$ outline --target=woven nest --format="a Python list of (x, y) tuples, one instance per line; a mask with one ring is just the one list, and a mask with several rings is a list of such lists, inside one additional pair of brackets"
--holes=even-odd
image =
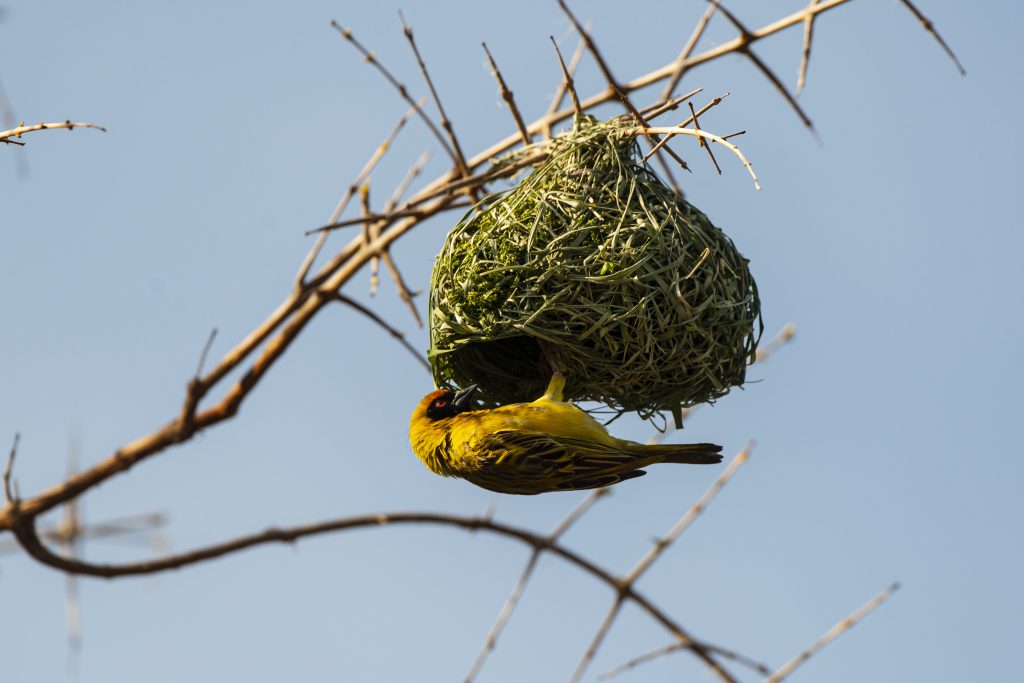
[(602, 402), (616, 412), (636, 411), (646, 417), (717, 399), (744, 381), (746, 365), (753, 357), (761, 331), (759, 297), (747, 263), (728, 236), (657, 177), (641, 159), (632, 122), (616, 119), (605, 123), (581, 117), (573, 130), (552, 141), (548, 158), (514, 189), (485, 198), (451, 231), (436, 262), (430, 287), (430, 358), (437, 386), (479, 385), (481, 399), (490, 404), (530, 401), (542, 394), (550, 375), (548, 355), (567, 375), (567, 399)]

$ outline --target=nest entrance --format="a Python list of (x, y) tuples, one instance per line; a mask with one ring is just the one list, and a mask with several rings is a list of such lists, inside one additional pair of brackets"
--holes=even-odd
[(460, 346), (452, 352), (448, 361), (458, 376), (475, 378), (472, 383), (479, 384), (481, 396), (509, 398), (500, 403), (533, 401), (544, 392), (551, 373), (535, 338), (525, 335), (519, 335), (496, 340), (471, 342)]
[(567, 377), (566, 398), (598, 401), (619, 412), (636, 411), (645, 417), (716, 399), (743, 382), (760, 334), (760, 300), (746, 261), (726, 234), (664, 183), (642, 162), (631, 121), (598, 122), (585, 117), (571, 131), (553, 140), (549, 157), (514, 189), (486, 198), (451, 231), (435, 265), (430, 292), (431, 363), (438, 386), (480, 384), (482, 399), (493, 404), (533, 400), (542, 393), (550, 372), (537, 343), (541, 339)]

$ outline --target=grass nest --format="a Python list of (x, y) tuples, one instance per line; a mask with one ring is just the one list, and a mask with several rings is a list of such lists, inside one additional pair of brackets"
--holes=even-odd
[(743, 382), (762, 330), (758, 291), (746, 260), (726, 234), (657, 177), (641, 157), (632, 122), (622, 119), (600, 122), (585, 116), (569, 131), (550, 142), (549, 156), (514, 189), (486, 197), (451, 230), (436, 262), (430, 286), (430, 360), (438, 387), (478, 385), (483, 402), (494, 405), (533, 400), (543, 392), (550, 374), (548, 356), (567, 375), (566, 398), (603, 403), (617, 413), (635, 411), (646, 418), (717, 399)]

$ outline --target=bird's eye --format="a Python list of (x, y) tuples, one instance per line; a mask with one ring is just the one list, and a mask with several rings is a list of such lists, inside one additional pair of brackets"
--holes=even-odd
[(446, 394), (435, 398), (431, 401), (426, 411), (427, 417), (434, 420), (449, 417), (455, 414), (455, 405), (450, 394)]

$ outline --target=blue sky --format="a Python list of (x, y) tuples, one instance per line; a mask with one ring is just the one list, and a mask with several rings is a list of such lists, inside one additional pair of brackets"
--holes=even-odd
[[(1023, 10), (1010, 4), (986, 11), (947, 0), (920, 0), (969, 71), (964, 79), (899, 3), (857, 0), (820, 20), (804, 104), (824, 141), (819, 145), (749, 63), (735, 56), (691, 73), (680, 87), (731, 96), (701, 123), (715, 132), (748, 131), (738, 140), (765, 185), (758, 194), (736, 160), (720, 152), (721, 178), (690, 140), (673, 143), (695, 169), (682, 180), (689, 198), (734, 238), (758, 278), (768, 335), (792, 321), (800, 330), (793, 343), (750, 373), (751, 383), (696, 414), (677, 440), (721, 442), (730, 453), (757, 439), (753, 458), (685, 537), (643, 579), (639, 587), (698, 636), (778, 666), (894, 579), (904, 584), (891, 601), (792, 676), (794, 681), (1008, 680), (1024, 611), (1018, 412), (1022, 234), (1020, 214), (1019, 58), (1012, 49)], [(219, 328), (214, 357), (238, 341), (283, 299), (310, 241), (302, 233), (326, 220), (341, 193), (407, 107), (327, 24), (332, 17), (350, 28), (418, 94), (425, 94), (393, 6), (383, 3), (79, 3), (8, 1), (0, 30), (0, 80), (21, 120), (93, 120), (109, 130), (36, 133), (23, 151), (0, 147), (0, 388), (0, 440), (23, 434), (16, 475), (25, 495), (61, 480), (71, 437), (88, 465), (174, 416), (210, 328)], [(276, 680), (461, 680), (528, 554), (505, 540), (436, 528), (395, 528), (321, 537), (290, 548), (267, 547), (157, 578), (81, 582), (83, 645), (76, 673), (80, 681)], [(153, 510), (168, 513), (167, 543), (175, 551), (261, 529), (381, 510), (435, 510), (477, 515), (493, 504), (498, 519), (544, 531), (555, 524), (583, 494), (511, 498), (431, 475), (412, 455), (406, 439), (410, 408), (432, 387), (428, 374), (387, 336), (351, 311), (337, 308), (318, 317), (234, 420), (105, 484), (83, 500), (90, 521)], [(513, 130), (478, 44), (487, 41), (528, 120), (542, 114), (559, 78), (547, 35), (571, 49), (567, 22), (552, 1), (511, 5), (450, 0), (403, 5), (464, 147), (474, 153)], [(568, 679), (612, 597), (606, 587), (547, 557), (480, 681)], [(566, 536), (566, 543), (617, 571), (627, 570), (715, 478), (717, 468), (663, 468), (618, 487)], [(0, 556), (0, 660), (10, 681), (68, 680), (63, 576), (16, 555)], [(704, 3), (653, 2), (634, 9), (610, 2), (574, 3), (621, 78), (664, 65), (679, 51)], [(589, 678), (670, 640), (645, 616), (627, 608), (590, 670)], [(393, 252), (412, 286), (423, 290), (451, 219), (420, 225)], [(372, 178), (377, 198), (385, 197), (431, 140), (414, 121)], [(372, 301), (364, 273), (346, 288), (425, 348), (426, 342), (386, 278)], [(619, 680), (709, 680), (686, 654), (662, 660)], [(792, 86), (799, 58), (798, 28), (756, 47)], [(804, 4), (733, 2), (729, 8), (757, 27)], [(85, 555), (100, 562), (146, 557), (148, 548), (95, 542)], [(618, 436), (644, 440), (652, 429), (638, 418), (614, 423)], [(594, 64), (585, 59), (577, 83), (585, 93), (601, 86)], [(704, 45), (728, 40), (734, 33), (717, 18)], [(447, 170), (439, 154), (424, 177)]]

